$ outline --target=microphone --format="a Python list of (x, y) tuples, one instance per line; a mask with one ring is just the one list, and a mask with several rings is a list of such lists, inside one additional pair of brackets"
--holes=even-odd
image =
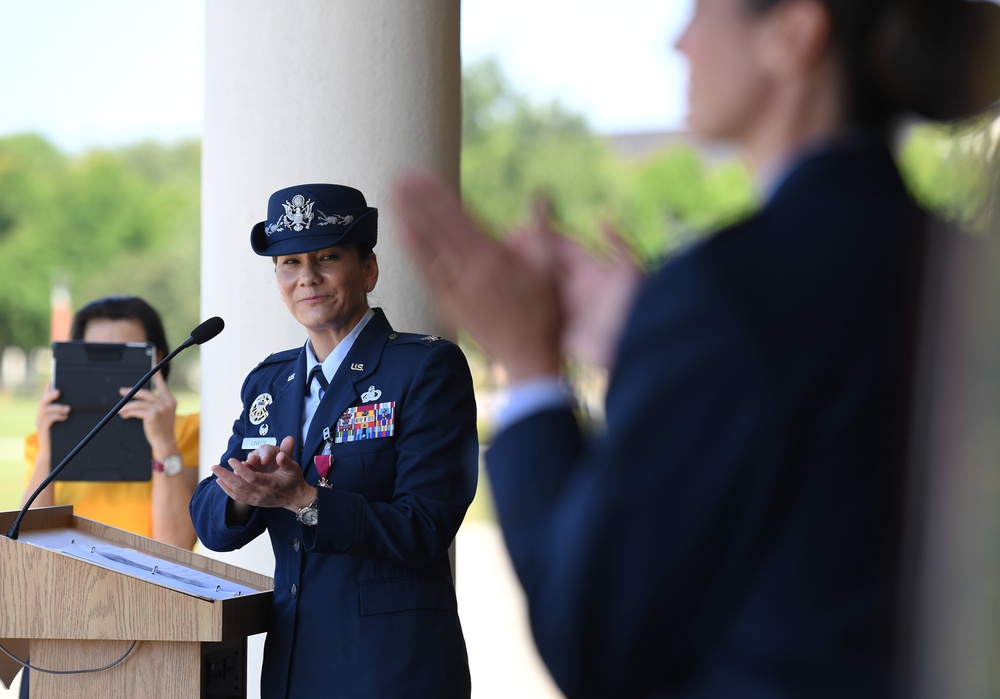
[(12, 525), (6, 536), (11, 539), (17, 540), (21, 522), (32, 504), (37, 497), (71, 461), (135, 395), (152, 377), (158, 371), (183, 350), (195, 344), (201, 345), (217, 336), (225, 327), (224, 321), (217, 315), (203, 322), (193, 330), (188, 338), (168, 354), (142, 377), (130, 390), (67, 455), (47, 476), (26, 501)]
[[(192, 344), (201, 345), (217, 336), (224, 329), (225, 324), (222, 318), (216, 316), (204, 321), (201, 324), (191, 331), (190, 336), (182, 345), (173, 352), (171, 357)], [(169, 356), (164, 362), (170, 358)]]

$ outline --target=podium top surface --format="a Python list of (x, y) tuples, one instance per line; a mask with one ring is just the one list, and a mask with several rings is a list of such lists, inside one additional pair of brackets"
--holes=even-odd
[[(205, 556), (74, 515), (72, 506), (56, 506), (30, 509), (24, 518), (19, 535), (19, 541), (48, 546), (56, 539), (63, 536), (89, 542), (134, 550), (148, 556), (179, 565), (236, 583), (256, 591), (268, 591), (273, 589), (273, 579), (265, 575), (245, 569)], [(0, 512), (0, 532), (6, 532), (16, 518), (17, 512)]]
[(254, 594), (263, 590), (206, 571), (197, 569), (162, 556), (156, 556), (116, 543), (74, 527), (61, 527), (24, 532), (20, 537), (20, 541), (83, 560), (119, 573), (205, 599), (222, 600), (243, 595)]
[[(72, 515), (71, 506), (33, 509), (24, 519), (18, 541), (0, 536), (0, 638), (34, 638), (184, 641), (224, 641), (266, 631), (273, 581), (267, 576)], [(0, 514), (0, 527), (9, 528), (17, 512), (4, 512)]]

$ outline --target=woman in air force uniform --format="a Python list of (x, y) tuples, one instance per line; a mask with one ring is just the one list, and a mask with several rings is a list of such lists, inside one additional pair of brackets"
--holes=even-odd
[(468, 363), (457, 345), (436, 336), (395, 332), (381, 309), (369, 307), (367, 295), (378, 282), (377, 212), (357, 189), (334, 184), (308, 184), (281, 189), (269, 198), (267, 220), (253, 227), (250, 243), (257, 254), (273, 258), (277, 285), (290, 314), (307, 330), (305, 345), (268, 356), (245, 380), (241, 395), (243, 409), (222, 459), (199, 485), (190, 506), (198, 537), (210, 550), (237, 550), (267, 530), (276, 559), (274, 599), (264, 655), (261, 692), (264, 697), (469, 697), (470, 691), (468, 660), (458, 614), (448, 551), (476, 490), (478, 450), (475, 401)]

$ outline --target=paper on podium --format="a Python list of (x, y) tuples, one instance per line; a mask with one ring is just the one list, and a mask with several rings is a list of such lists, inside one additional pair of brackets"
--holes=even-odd
[(200, 571), (128, 548), (113, 545), (102, 539), (77, 530), (67, 529), (50, 529), (25, 532), (20, 537), (21, 541), (79, 558), (114, 571), (206, 599), (226, 599), (245, 594), (255, 594), (258, 590)]

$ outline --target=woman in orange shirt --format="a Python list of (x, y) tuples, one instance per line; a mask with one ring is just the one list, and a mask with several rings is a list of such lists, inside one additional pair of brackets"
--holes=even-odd
[[(57, 481), (47, 487), (36, 499), (32, 506), (73, 505), (74, 514), (186, 549), (193, 548), (196, 538), (187, 508), (198, 479), (199, 414), (176, 415), (177, 404), (166, 383), (170, 368), (168, 364), (153, 377), (153, 390), (141, 389), (120, 413), (123, 418), (142, 419), (146, 438), (150, 443), (153, 460), (152, 480), (136, 482), (81, 482)], [(158, 361), (170, 351), (159, 313), (141, 298), (129, 296), (114, 296), (96, 300), (81, 308), (74, 316), (71, 332), (71, 339), (105, 343), (150, 342), (155, 346)], [(49, 474), (51, 467), (50, 429), (53, 424), (67, 419), (71, 407), (57, 402), (60, 392), (48, 385), (40, 401), (36, 422), (38, 431), (25, 439), (25, 456), (30, 468), (23, 503)]]

